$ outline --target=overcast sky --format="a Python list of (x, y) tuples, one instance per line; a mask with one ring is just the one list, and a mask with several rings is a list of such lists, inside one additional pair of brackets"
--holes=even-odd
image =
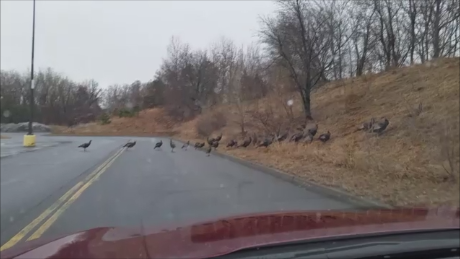
[[(192, 48), (203, 48), (223, 36), (233, 39), (237, 45), (248, 44), (257, 40), (258, 20), (259, 15), (271, 14), (276, 6), (272, 1), (104, 1), (36, 1), (36, 12), (35, 69), (50, 67), (78, 81), (93, 78), (103, 87), (116, 83), (130, 83), (136, 80), (147, 81), (152, 78), (166, 54), (166, 48), (172, 36), (177, 36), (183, 41), (191, 44)], [(30, 68), (32, 23), (32, 1), (17, 0), (1, 1), (1, 54), (1, 69), (24, 71)]]

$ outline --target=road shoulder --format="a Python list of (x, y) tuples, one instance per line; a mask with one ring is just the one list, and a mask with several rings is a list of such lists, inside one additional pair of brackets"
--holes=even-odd
[[(328, 197), (353, 204), (359, 207), (371, 208), (390, 209), (394, 208), (393, 206), (365, 197), (361, 197), (353, 195), (341, 189), (322, 185), (317, 183), (312, 182), (300, 177), (290, 174), (281, 171), (274, 168), (268, 167), (261, 164), (246, 160), (227, 154), (220, 152), (213, 151), (213, 154), (236, 163), (238, 163), (250, 168), (269, 174), (277, 178), (294, 184), (300, 187), (304, 188), (322, 195)], [(172, 138), (176, 141), (184, 144), (185, 142), (176, 138)]]

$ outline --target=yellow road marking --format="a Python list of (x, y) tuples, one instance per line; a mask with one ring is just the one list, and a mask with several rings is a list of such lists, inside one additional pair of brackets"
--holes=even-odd
[(75, 200), (77, 200), (80, 195), (94, 182), (107, 170), (116, 159), (120, 156), (122, 152), (121, 152), (116, 156), (108, 163), (92, 178), (85, 183), (79, 190), (74, 193), (70, 199), (69, 199), (58, 209), (56, 211), (51, 217), (36, 230), (27, 240), (28, 241), (39, 238), (59, 217)]
[(124, 150), (124, 148), (118, 151), (112, 156), (105, 161), (89, 175), (82, 181), (79, 182), (68, 191), (47, 209), (35, 219), (20, 231), (7, 242), (0, 247), (0, 252), (13, 246), (23, 239), (26, 235), (45, 219), (47, 217), (52, 213), (71, 196), (74, 192), (78, 191), (79, 188), (83, 186), (84, 188), (84, 183), (89, 181), (103, 169), (107, 167), (107, 165), (115, 160)]
[(42, 221), (58, 207), (62, 203), (76, 190), (82, 185), (82, 182), (79, 182), (62, 196), (62, 197), (35, 219), (14, 236), (6, 243), (4, 245), (0, 247), (0, 251), (2, 251), (13, 246), (18, 242)]

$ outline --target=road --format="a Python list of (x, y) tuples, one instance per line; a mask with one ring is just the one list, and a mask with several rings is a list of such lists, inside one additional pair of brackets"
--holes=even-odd
[[(281, 180), (263, 172), (252, 169), (215, 155), (207, 156), (201, 151), (190, 148), (186, 151), (179, 148), (172, 154), (167, 139), (163, 139), (164, 144), (161, 150), (153, 150), (154, 145), (161, 138), (97, 137), (59, 137), (37, 136), (37, 143), (60, 143), (30, 152), (19, 152), (22, 148), (16, 147), (14, 154), (1, 159), (1, 238), (2, 250), (15, 244), (38, 238), (50, 238), (96, 227), (111, 226), (140, 228), (142, 225), (161, 228), (179, 224), (189, 224), (217, 218), (241, 214), (288, 210), (316, 210), (320, 209), (347, 210), (356, 209), (355, 205), (327, 197)], [(138, 142), (133, 149), (126, 150), (120, 147), (130, 139)], [(92, 143), (86, 152), (75, 147), (92, 138)], [(9, 140), (1, 140), (13, 147), (12, 143), (22, 139), (17, 135)], [(9, 145), (3, 144), (2, 149)]]

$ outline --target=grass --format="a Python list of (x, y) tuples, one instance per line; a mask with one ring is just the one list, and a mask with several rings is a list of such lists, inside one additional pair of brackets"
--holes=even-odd
[[(312, 94), (312, 104), (313, 116), (319, 125), (319, 133), (330, 131), (332, 135), (331, 140), (324, 144), (318, 141), (308, 144), (276, 143), (268, 148), (228, 149), (220, 148), (221, 152), (263, 164), (323, 185), (337, 187), (354, 194), (373, 198), (392, 205), (401, 206), (427, 206), (443, 204), (458, 205), (459, 201), (459, 95), (459, 58), (436, 60), (426, 64), (396, 69), (388, 72), (363, 76), (330, 83)], [(213, 108), (212, 112), (208, 111), (193, 120), (180, 124), (174, 124), (169, 121), (161, 109), (146, 111), (137, 118), (127, 119), (112, 118), (112, 124), (103, 126), (94, 124), (84, 125), (71, 129), (77, 134), (96, 132), (112, 134), (137, 134), (141, 132), (151, 133), (172, 131), (179, 139), (195, 141), (205, 139), (196, 132), (197, 122), (217, 111), (223, 111), (227, 120), (226, 126), (213, 132), (215, 134), (224, 133), (222, 147), (231, 138), (237, 138), (241, 141), (239, 120), (244, 109), (246, 121), (246, 128), (249, 132), (260, 131), (264, 128), (260, 122), (251, 118), (250, 113), (266, 114), (270, 109), (273, 113), (272, 122), (283, 123), (286, 127), (302, 120), (302, 109), (300, 99), (293, 93), (282, 95), (278, 94), (245, 104), (243, 108), (227, 105)], [(372, 117), (379, 118), (383, 116), (390, 120), (390, 125), (382, 136), (356, 131), (356, 127)], [(280, 105), (293, 97), (292, 120), (290, 113)], [(163, 119), (163, 123), (151, 123), (154, 117)]]
[(141, 111), (137, 117), (130, 118), (124, 117), (123, 118), (115, 117), (111, 118), (111, 123), (107, 125), (102, 125), (98, 122), (94, 122), (86, 124), (82, 124), (72, 127), (52, 126), (52, 132), (56, 135), (85, 135), (102, 136), (106, 135), (115, 136), (132, 135), (141, 136), (164, 135), (170, 135), (176, 133), (170, 130), (174, 124), (167, 117), (162, 109), (151, 109), (147, 110)]

